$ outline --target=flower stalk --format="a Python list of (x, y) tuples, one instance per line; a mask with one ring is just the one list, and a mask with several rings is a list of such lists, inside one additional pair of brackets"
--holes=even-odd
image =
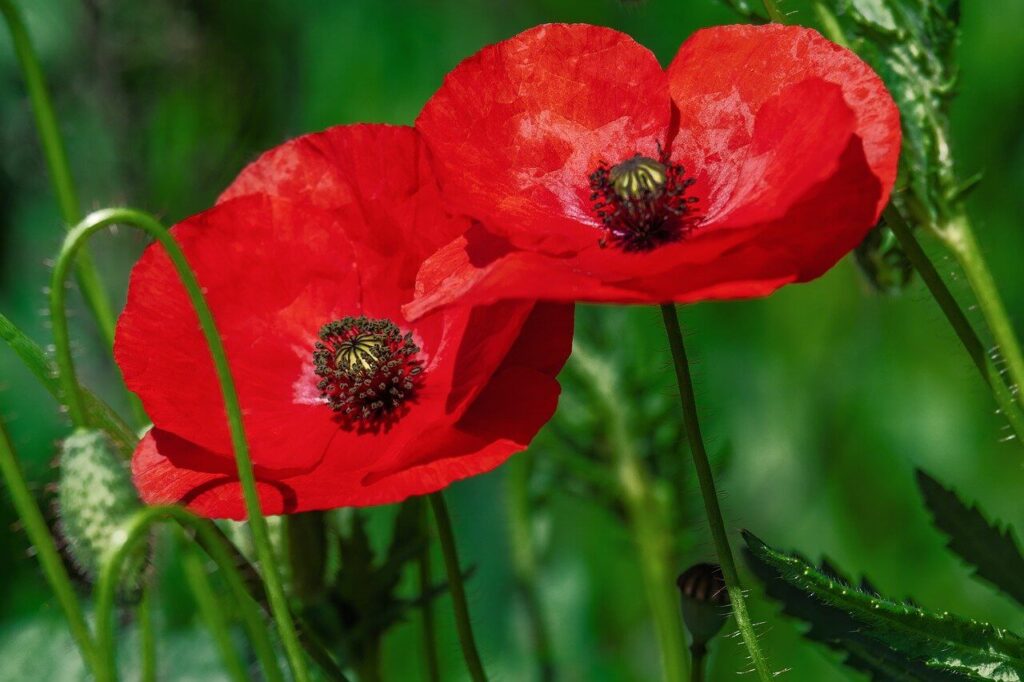
[(940, 274), (916, 238), (912, 230), (894, 205), (890, 205), (884, 213), (887, 224), (896, 236), (908, 258), (919, 274), (985, 381), (989, 385), (1001, 413), (1008, 421), (1018, 441), (1024, 444), (1024, 416), (993, 359), (986, 351), (970, 322)]
[(486, 682), (487, 676), (477, 649), (468, 608), (466, 595), (450, 518), (445, 500), (441, 492), (430, 494), (429, 499), (434, 516), (445, 565), (449, 588), (451, 595), (458, 636), (468, 671), (473, 682)]
[(693, 384), (677, 313), (674, 304), (662, 304), (661, 310), (668, 337), (680, 395), (686, 432), (718, 560), (738, 627), (755, 669), (762, 682), (769, 682), (773, 677), (764, 655), (761, 651), (753, 625), (747, 610), (746, 601), (726, 531), (718, 499), (712, 471), (701, 432)]
[(979, 308), (990, 330), (1000, 358), (1004, 361), (1006, 377), (1011, 391), (1020, 405), (1024, 408), (1024, 397), (1021, 393), (1024, 388), (1024, 359), (1018, 339), (990, 270), (977, 242), (968, 216), (961, 206), (948, 221), (934, 230), (944, 244), (956, 258), (962, 268), (979, 304)]
[(52, 536), (40, 510), (27, 485), (4, 425), (0, 419), (0, 470), (7, 485), (15, 508), (39, 559), (43, 572), (61, 607), (68, 622), (71, 633), (88, 667), (98, 682), (110, 682), (110, 678), (104, 675), (98, 660), (96, 645), (85, 619), (73, 586)]
[(270, 542), (266, 522), (262, 513), (237, 393), (220, 336), (200, 286), (181, 249), (167, 230), (149, 215), (132, 209), (105, 209), (92, 213), (72, 229), (65, 241), (54, 268), (50, 295), (51, 313), (57, 360), (70, 416), (76, 426), (88, 426), (88, 418), (80, 388), (75, 377), (74, 363), (71, 355), (66, 313), (64, 284), (73, 260), (87, 239), (101, 229), (112, 224), (127, 224), (142, 230), (157, 240), (164, 247), (180, 278), (194, 307), (211, 354), (221, 389), (246, 510), (272, 611), (296, 682), (307, 682), (309, 678), (306, 664)]

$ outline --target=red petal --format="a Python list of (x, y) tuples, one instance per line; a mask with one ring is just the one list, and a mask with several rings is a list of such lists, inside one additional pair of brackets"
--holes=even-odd
[[(361, 312), (360, 279), (343, 232), (331, 214), (278, 199), (251, 197), (228, 202), (194, 217), (172, 230), (202, 285), (225, 346), (243, 410), (254, 463), (278, 469), (309, 467), (318, 460), (336, 427), (317, 395), (311, 355), (320, 324)], [(153, 244), (133, 269), (126, 306), (119, 321), (114, 352), (128, 386), (140, 396), (150, 416), (161, 428), (225, 455), (232, 453), (219, 386), (197, 317), (163, 248)]]
[(420, 262), (439, 247), (463, 232), (468, 225), (463, 221), (449, 217), (442, 208), (426, 147), (413, 127), (361, 124), (334, 127), (290, 140), (267, 152), (247, 167), (221, 196), (219, 202), (250, 194), (270, 194), (340, 214), (347, 235), (358, 251), (369, 250), (380, 263), (371, 274), (370, 288), (388, 288), (396, 284), (410, 289)]
[[(668, 70), (671, 94), (679, 112), (679, 134), (673, 146), (706, 181), (708, 194), (718, 195), (736, 185), (735, 169), (749, 157), (754, 117), (767, 102), (793, 86), (811, 79), (820, 79), (840, 86), (845, 100), (855, 116), (855, 134), (861, 138), (868, 163), (884, 190), (876, 199), (876, 216), (887, 202), (895, 178), (901, 139), (899, 112), (879, 76), (855, 54), (825, 39), (813, 29), (773, 24), (762, 26), (739, 25), (715, 27), (698, 31), (683, 44)], [(820, 105), (817, 100), (805, 96), (801, 104), (813, 110)], [(785, 165), (789, 160), (780, 155), (776, 164)], [(826, 140), (808, 135), (815, 142)]]
[(665, 143), (670, 114), (666, 76), (652, 53), (622, 33), (596, 26), (553, 24), (541, 26), (484, 49), (455, 68), (424, 108), (416, 124), (432, 148), (447, 201), (455, 210), (485, 222), (490, 229), (509, 235), (518, 245), (544, 243), (555, 249), (567, 242), (578, 243), (582, 224), (598, 227), (592, 215), (588, 176), (603, 158), (612, 162), (639, 152), (656, 157), (658, 143)]
[[(530, 317), (518, 342), (513, 347), (490, 382), (457, 424), (438, 424), (418, 431), (419, 437), (408, 440), (409, 446), (386, 457), (353, 459), (373, 453), (373, 448), (358, 451), (333, 447), (317, 467), (306, 473), (282, 477), (257, 469), (258, 488), (264, 513), (274, 514), (339, 507), (390, 503), (443, 488), (452, 482), (490, 470), (525, 447), (555, 409), (559, 389), (554, 377), (570, 352), (572, 329), (572, 309), (568, 306), (541, 305)], [(134, 454), (132, 466), (135, 482), (144, 501), (150, 504), (184, 504), (200, 515), (217, 518), (245, 518), (244, 506), (233, 462), (174, 435), (155, 429), (145, 436)]]

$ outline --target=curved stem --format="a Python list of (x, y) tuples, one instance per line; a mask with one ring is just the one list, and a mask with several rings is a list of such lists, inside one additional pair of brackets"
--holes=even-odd
[(763, 0), (763, 4), (769, 17), (773, 22), (784, 23), (785, 17), (777, 5), (776, 0)]
[(917, 240), (912, 230), (895, 207), (891, 204), (884, 212), (886, 222), (899, 241), (902, 248), (941, 309), (983, 378), (989, 386), (1001, 412), (1008, 421), (1018, 440), (1024, 444), (1024, 414), (1012, 396), (992, 358), (986, 353), (983, 345), (965, 314), (934, 265)]
[[(0, 0), (0, 11), (3, 15), (9, 28), (15, 52), (21, 65), (36, 121), (37, 127), (63, 220), (69, 228), (81, 219), (81, 211), (53, 108), (47, 89), (43, 73), (20, 14), (11, 0)], [(113, 348), (115, 317), (94, 263), (88, 252), (83, 250), (78, 258), (78, 278), (82, 293), (97, 322), (108, 348)]]
[[(56, 367), (46, 356), (43, 350), (4, 316), (0, 313), (0, 340), (6, 342), (23, 363), (50, 394), (60, 402), (64, 402), (63, 391)], [(106, 432), (121, 452), (130, 455), (137, 440), (135, 433), (112, 409), (96, 396), (83, 388), (83, 398), (90, 423)]]
[(513, 556), (513, 565), (516, 581), (525, 609), (538, 669), (537, 679), (543, 682), (551, 682), (556, 679), (554, 652), (537, 587), (538, 561), (531, 520), (529, 484), (534, 454), (526, 450), (507, 464), (507, 488), (508, 514), (510, 522), (510, 540)]
[(436, 633), (432, 593), (433, 585), (429, 536), (429, 526), (427, 516), (427, 507), (424, 503), (422, 507), (423, 535), (423, 547), (418, 558), (418, 587), (421, 600), (422, 636), (427, 675), (427, 681), (432, 682), (441, 682), (441, 678)]
[[(159, 522), (172, 521), (196, 533), (201, 544), (224, 575), (242, 610), (243, 616), (251, 626), (253, 619), (259, 623), (258, 613), (254, 610), (240, 574), (234, 564), (232, 553), (213, 525), (181, 507), (157, 506), (146, 508), (136, 513), (127, 526), (123, 542), (107, 556), (103, 564), (97, 584), (95, 601), (97, 638), (102, 666), (108, 670), (115, 670), (115, 647), (113, 637), (114, 600), (121, 571), (125, 562), (138, 542), (142, 541), (151, 527)], [(269, 681), (278, 682), (282, 679), (268, 639), (264, 637), (251, 637)]]
[(88, 421), (75, 373), (68, 339), (67, 322), (64, 304), (64, 282), (73, 258), (88, 238), (97, 231), (111, 224), (124, 224), (139, 228), (157, 240), (163, 246), (184, 286), (196, 313), (210, 352), (220, 386), (247, 514), (273, 614), (296, 682), (306, 682), (310, 679), (270, 542), (266, 522), (261, 510), (239, 402), (224, 348), (213, 317), (197, 280), (178, 244), (166, 229), (150, 215), (130, 209), (105, 209), (92, 213), (72, 229), (65, 241), (54, 269), (50, 295), (52, 324), (56, 346), (56, 355), (70, 414), (76, 425), (83, 425)]
[(960, 212), (945, 225), (936, 230), (942, 240), (958, 260), (978, 301), (980, 309), (991, 332), (999, 353), (1005, 363), (1005, 370), (1010, 388), (1018, 402), (1024, 407), (1022, 395), (1024, 388), (1024, 359), (1019, 342), (986, 261), (978, 245), (966, 213)]
[(652, 483), (629, 431), (628, 416), (623, 410), (620, 397), (622, 393), (615, 384), (613, 372), (579, 343), (573, 343), (573, 359), (583, 378), (593, 389), (608, 431), (617, 483), (616, 496), (622, 499), (633, 540), (636, 544), (644, 586), (659, 648), (663, 681), (670, 682), (686, 679), (687, 663), (684, 650), (685, 636), (677, 604), (678, 596), (671, 567), (672, 541), (667, 523), (654, 495)]
[(762, 682), (770, 682), (772, 675), (760, 647), (747, 610), (746, 601), (730, 546), (720, 507), (710, 464), (702, 437), (691, 375), (675, 306), (671, 304), (662, 304), (661, 309), (673, 360), (682, 406), (685, 428), (718, 560), (721, 566), (732, 608), (738, 627), (754, 666)]
[(470, 677), (475, 682), (486, 682), (487, 677), (475, 643), (454, 536), (446, 504), (442, 493), (438, 492), (428, 495), (436, 523), (452, 600), (455, 620), (460, 643)]
[(137, 608), (137, 620), (139, 631), (141, 654), (141, 667), (140, 678), (142, 682), (156, 682), (157, 676), (156, 642), (152, 610), (152, 593), (154, 588), (152, 584), (148, 584), (143, 587), (142, 598)]
[(41, 512), (27, 485), (2, 420), (0, 420), (0, 470), (10, 492), (13, 504), (23, 524), (29, 539), (36, 552), (44, 574), (59, 602), (70, 627), (71, 633), (87, 665), (99, 682), (107, 682), (108, 678), (103, 676), (98, 660), (95, 643), (86, 622), (69, 576)]
[(231, 640), (231, 634), (216, 594), (210, 582), (202, 556), (185, 538), (180, 549), (184, 573), (200, 613), (221, 655), (222, 662), (230, 678), (236, 682), (245, 682), (249, 679), (246, 670)]

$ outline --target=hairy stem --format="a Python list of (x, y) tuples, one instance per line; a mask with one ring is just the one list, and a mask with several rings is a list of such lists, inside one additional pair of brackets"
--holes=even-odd
[(184, 286), (196, 313), (210, 352), (221, 389), (246, 510), (272, 611), (293, 675), (297, 682), (308, 682), (309, 675), (269, 538), (266, 522), (261, 509), (240, 406), (224, 347), (200, 285), (179, 246), (167, 230), (149, 215), (130, 209), (106, 209), (92, 213), (72, 229), (65, 241), (54, 269), (50, 295), (52, 321), (58, 364), (70, 415), (76, 425), (86, 425), (88, 420), (75, 374), (69, 343), (63, 285), (74, 257), (88, 238), (99, 230), (111, 224), (126, 224), (142, 230), (154, 238), (163, 246)]
[(617, 495), (622, 500), (633, 540), (636, 545), (646, 596), (658, 643), (663, 682), (675, 682), (686, 678), (688, 667), (684, 648), (685, 638), (679, 610), (674, 571), (671, 566), (672, 541), (665, 517), (653, 493), (651, 480), (629, 433), (628, 418), (619, 399), (621, 392), (616, 385), (613, 371), (578, 343), (574, 343), (572, 358), (583, 378), (592, 387), (607, 428), (612, 452)]
[(2, 420), (0, 420), (0, 470), (6, 483), (16, 510), (40, 562), (43, 572), (61, 607), (67, 620), (73, 637), (88, 667), (99, 682), (108, 682), (112, 679), (104, 675), (98, 660), (95, 642), (86, 622), (72, 583), (42, 514), (27, 485)]
[(1011, 390), (1019, 404), (1024, 407), (1022, 392), (1024, 388), (1024, 359), (1018, 339), (986, 261), (976, 240), (968, 217), (961, 210), (948, 223), (935, 229), (943, 242), (958, 260), (978, 301), (979, 307), (992, 334), (999, 355), (1005, 364), (1006, 378)]
[(438, 532), (439, 542), (442, 550), (459, 640), (468, 671), (473, 682), (484, 682), (488, 679), (477, 649), (472, 627), (454, 535), (446, 503), (442, 493), (438, 492), (429, 496)]
[(237, 600), (251, 636), (255, 630), (261, 635), (250, 637), (268, 679), (272, 682), (281, 682), (282, 678), (268, 638), (251, 601), (228, 545), (209, 522), (180, 507), (154, 506), (138, 511), (129, 523), (123, 542), (107, 556), (101, 569), (96, 590), (96, 622), (98, 647), (104, 667), (110, 671), (116, 668), (113, 624), (114, 602), (122, 568), (137, 544), (145, 539), (149, 531), (155, 524), (172, 521), (196, 534), (200, 543), (222, 572), (231, 591)]
[(772, 675), (758, 642), (746, 605), (746, 598), (743, 591), (723, 520), (712, 471), (701, 432), (693, 384), (677, 313), (674, 304), (662, 304), (661, 310), (668, 337), (680, 395), (686, 433), (717, 555), (738, 627), (755, 669), (762, 682), (770, 682)]
[(885, 212), (886, 223), (896, 236), (908, 258), (921, 277), (993, 394), (1000, 411), (1008, 421), (1018, 440), (1024, 444), (1024, 415), (1015, 400), (993, 360), (984, 347), (967, 317), (930, 259), (924, 251), (911, 229), (894, 205), (890, 205)]
[(763, 4), (769, 17), (773, 22), (784, 23), (785, 17), (779, 8), (776, 0), (763, 0)]

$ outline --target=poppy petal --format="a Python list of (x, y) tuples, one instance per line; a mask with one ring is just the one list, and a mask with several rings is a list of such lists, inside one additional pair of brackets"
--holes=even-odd
[(603, 158), (612, 161), (639, 153), (656, 156), (658, 145), (665, 143), (671, 114), (666, 76), (653, 54), (624, 34), (605, 28), (580, 24), (550, 24), (534, 28), (484, 49), (457, 66), (446, 78), (440, 89), (426, 104), (416, 123), (431, 148), (446, 201), (453, 210), (485, 222), (491, 230), (507, 235), (519, 245), (545, 243), (549, 249), (578, 240), (581, 222), (599, 227), (592, 213), (588, 176)]
[[(766, 103), (795, 85), (814, 78), (840, 86), (844, 100), (855, 116), (855, 134), (860, 137), (869, 166), (881, 184), (883, 192), (875, 198), (876, 216), (886, 204), (895, 179), (901, 139), (898, 109), (879, 76), (853, 52), (831, 42), (812, 29), (774, 24), (762, 26), (740, 25), (712, 27), (695, 32), (681, 47), (668, 69), (671, 96), (679, 112), (679, 132), (674, 145), (698, 175), (706, 175), (710, 193), (738, 183), (734, 171), (750, 153), (753, 118)], [(814, 110), (820, 105), (806, 90), (801, 105)], [(785, 164), (788, 160), (781, 154), (776, 163)], [(811, 140), (823, 144), (827, 140), (814, 136)]]

